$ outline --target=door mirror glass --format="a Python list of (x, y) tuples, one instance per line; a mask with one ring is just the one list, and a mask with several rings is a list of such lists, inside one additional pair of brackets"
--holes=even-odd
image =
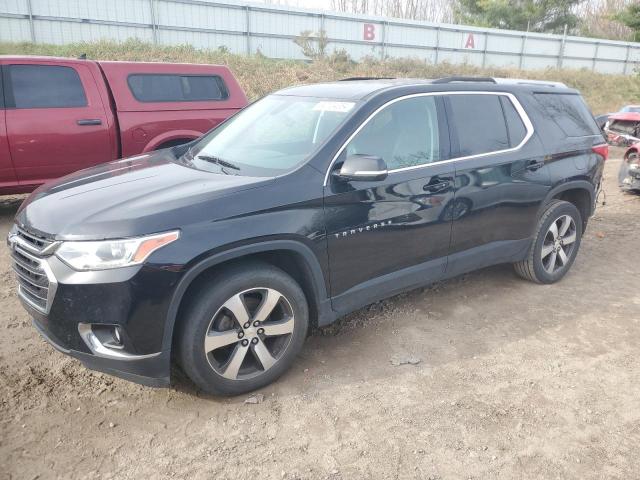
[(347, 156), (340, 169), (334, 173), (337, 178), (348, 181), (377, 181), (384, 180), (388, 174), (387, 166), (383, 159), (377, 156), (364, 154), (356, 154)]

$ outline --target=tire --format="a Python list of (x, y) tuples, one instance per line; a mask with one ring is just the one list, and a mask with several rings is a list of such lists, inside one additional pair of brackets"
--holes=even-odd
[[(550, 284), (559, 281), (569, 271), (578, 253), (582, 235), (582, 220), (579, 210), (571, 203), (559, 200), (553, 200), (546, 208), (538, 222), (532, 244), (526, 258), (514, 264), (515, 271), (521, 278), (542, 284)], [(565, 221), (570, 221), (569, 225), (564, 233), (562, 231), (565, 227)]]
[[(179, 319), (179, 328), (177, 342), (177, 360), (184, 371), (195, 384), (206, 392), (221, 395), (237, 395), (257, 389), (274, 381), (292, 365), (305, 340), (309, 325), (308, 305), (302, 289), (292, 278), (280, 269), (266, 263), (253, 262), (228, 268), (213, 276), (196, 290), (188, 299), (188, 303)], [(254, 322), (259, 319), (264, 320), (255, 327)]]

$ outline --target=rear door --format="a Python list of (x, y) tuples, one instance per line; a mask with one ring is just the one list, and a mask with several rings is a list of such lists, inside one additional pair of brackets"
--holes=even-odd
[(533, 134), (533, 127), (516, 97), (512, 94), (487, 92), (464, 93), (447, 95), (447, 111), (453, 134), (452, 148), (456, 157), (455, 188), (455, 199), (449, 210), (453, 219), (449, 273), (454, 274), (509, 260), (520, 255), (529, 245), (538, 210), (550, 187), (549, 171), (544, 162), (544, 151), (538, 139)]
[(0, 188), (7, 187), (15, 184), (16, 180), (14, 169), (11, 160), (6, 128), (6, 112), (4, 104), (4, 92), (2, 78), (2, 65), (0, 65)]
[(366, 154), (381, 157), (386, 163), (390, 173), (385, 180), (372, 182), (354, 181), (349, 182), (329, 176), (325, 190), (325, 205), (333, 306), (338, 312), (347, 311), (409, 287), (435, 280), (441, 277), (445, 269), (451, 230), (451, 219), (446, 216), (445, 207), (453, 198), (453, 165), (447, 161), (449, 153), (448, 130), (444, 122), (444, 106), (439, 96), (421, 95), (393, 101), (369, 118), (343, 149), (332, 169), (337, 170), (348, 154)]
[(7, 101), (6, 119), (10, 150), (17, 177), (21, 184), (38, 184), (89, 166), (108, 161), (113, 158), (107, 115), (93, 75), (88, 66), (79, 62), (23, 63), (4, 64), (4, 79)]

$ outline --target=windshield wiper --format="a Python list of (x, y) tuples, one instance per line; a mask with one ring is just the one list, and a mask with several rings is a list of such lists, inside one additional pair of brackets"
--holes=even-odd
[(212, 163), (214, 163), (224, 167), (236, 170), (240, 170), (240, 167), (232, 163), (215, 156), (203, 155), (196, 155), (196, 158)]

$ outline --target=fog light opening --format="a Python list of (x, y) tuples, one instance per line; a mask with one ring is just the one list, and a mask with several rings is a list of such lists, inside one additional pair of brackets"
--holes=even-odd
[(122, 339), (120, 331), (120, 329), (117, 325), (115, 328), (114, 326), (114, 330), (113, 334), (115, 342), (118, 345), (122, 345)]
[(106, 347), (120, 350), (124, 348), (123, 335), (119, 326), (113, 326), (109, 328), (111, 336), (104, 344)]

